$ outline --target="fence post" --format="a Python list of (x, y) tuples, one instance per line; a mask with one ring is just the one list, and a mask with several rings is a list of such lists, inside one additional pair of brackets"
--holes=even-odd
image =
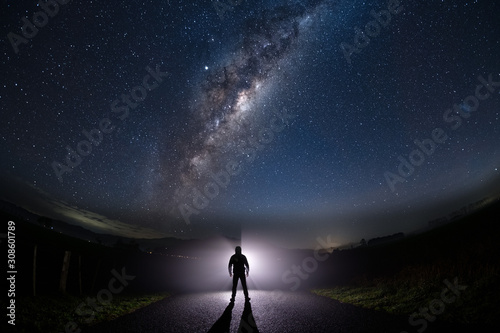
[(33, 296), (36, 296), (36, 271), (37, 253), (37, 244), (34, 245), (33, 262), (33, 278), (32, 276), (33, 282), (32, 280), (33, 286)]
[(97, 278), (99, 270), (99, 269), (101, 262), (102, 259), (100, 259), (97, 261), (97, 265), (94, 274), (91, 286), (90, 292), (92, 293), (94, 290), (95, 285)]
[(65, 293), (66, 293), (66, 286), (69, 268), (71, 253), (71, 251), (65, 251), (62, 268), (60, 281), (59, 290), (60, 292)]
[(78, 271), (79, 287), (79, 291), (80, 297), (82, 294), (82, 285), (81, 268), (81, 255), (79, 255), (78, 260)]

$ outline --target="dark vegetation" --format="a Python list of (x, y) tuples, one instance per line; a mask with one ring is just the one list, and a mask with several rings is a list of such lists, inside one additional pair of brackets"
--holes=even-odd
[(480, 211), (461, 219), (419, 235), (408, 237), (391, 243), (370, 247), (361, 247), (351, 250), (335, 251), (322, 269), (316, 284), (324, 288), (315, 292), (343, 301), (370, 308), (384, 310), (392, 313), (409, 315), (428, 305), (434, 299), (439, 299), (444, 286), (443, 280), (453, 281), (456, 277), (461, 285), (468, 286), (457, 301), (450, 305), (442, 316), (445, 320), (467, 323), (487, 323), (494, 324), (500, 314), (500, 287), (498, 283), (500, 276), (500, 205), (499, 201)]
[[(119, 241), (113, 247), (109, 247), (61, 234), (50, 229), (51, 220), (41, 217), (38, 224), (26, 222), (5, 212), (0, 212), (2, 221), (14, 220), (16, 228), (16, 268), (17, 268), (15, 297), (16, 305), (16, 332), (64, 332), (66, 323), (73, 322), (80, 328), (91, 326), (101, 321), (115, 318), (168, 296), (168, 281), (175, 278), (165, 269), (174, 259), (163, 260), (163, 265), (156, 265), (151, 261), (151, 257), (139, 251), (137, 244), (125, 244)], [(77, 313), (77, 309), (80, 304), (88, 304), (88, 297), (96, 299), (100, 291), (109, 289), (109, 281), (114, 277), (112, 270), (122, 273), (123, 267), (127, 275), (135, 276), (121, 291), (111, 295), (112, 299), (105, 304), (97, 303), (99, 307), (93, 310), (87, 305), (81, 308), (83, 315)], [(66, 286), (61, 290), (61, 281), (63, 262), (66, 253), (70, 253)], [(149, 265), (158, 270), (142, 271)], [(7, 305), (3, 297), (0, 304), (5, 309)], [(116, 281), (113, 287), (118, 288), (122, 285)], [(34, 265), (36, 247), (36, 268)], [(104, 295), (101, 299), (108, 300)]]

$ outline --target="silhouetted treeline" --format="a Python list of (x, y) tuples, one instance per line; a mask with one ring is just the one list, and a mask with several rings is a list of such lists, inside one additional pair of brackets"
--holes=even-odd
[(369, 246), (381, 244), (400, 239), (404, 238), (404, 233), (400, 232), (401, 233), (396, 233), (388, 236), (384, 236), (375, 238), (369, 240), (367, 244)]
[[(470, 278), (476, 278), (475, 273), (480, 270), (487, 270), (496, 271), (500, 265), (500, 244), (497, 239), (500, 232), (500, 202), (498, 202), (464, 218), (426, 232), (421, 234), (402, 238), (401, 233), (389, 237), (400, 238), (393, 242), (374, 244), (371, 240), (367, 243), (373, 246), (360, 246), (351, 250), (334, 251), (329, 259), (318, 266), (318, 272), (314, 274), (306, 281), (309, 287), (348, 284), (361, 280), (370, 281), (381, 279), (401, 277), (401, 279), (418, 279), (420, 275), (435, 276), (437, 280), (443, 276), (448, 279), (450, 275), (459, 276), (463, 279)], [(382, 237), (384, 241), (388, 238)]]

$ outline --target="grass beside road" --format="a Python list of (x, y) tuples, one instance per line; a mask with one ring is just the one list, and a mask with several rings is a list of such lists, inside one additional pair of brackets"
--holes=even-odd
[(351, 287), (344, 286), (330, 289), (321, 289), (313, 290), (313, 293), (324, 296), (346, 303), (365, 308), (377, 310), (382, 310), (392, 314), (403, 314), (413, 312), (416, 308), (414, 300), (422, 298), (422, 293), (417, 290), (406, 290), (403, 292), (394, 291), (389, 288), (377, 287)]
[[(409, 316), (414, 313), (420, 313), (422, 308), (428, 308), (433, 300), (441, 300), (443, 289), (449, 289), (443, 281), (447, 280), (453, 285), (456, 276), (459, 286), (467, 286), (453, 302), (449, 303), (442, 302), (446, 306), (443, 312), (438, 315), (439, 319), (451, 323), (463, 323), (496, 324), (500, 315), (498, 304), (500, 297), (500, 289), (497, 284), (500, 273), (500, 268), (493, 266), (483, 266), (468, 271), (468, 274), (448, 271), (449, 274), (429, 274), (434, 270), (427, 267), (408, 267), (395, 276), (370, 280), (358, 280), (349, 285), (330, 288), (312, 290), (313, 293), (364, 308), (387, 312), (396, 315)], [(450, 291), (446, 293), (447, 297), (456, 296)], [(414, 318), (424, 318), (421, 314)], [(412, 274), (411, 279), (407, 274)]]
[[(170, 295), (164, 293), (141, 295), (114, 295), (112, 301), (105, 305), (98, 304), (100, 307), (99, 311), (94, 311), (94, 316), (90, 322), (91, 311), (89, 306), (81, 307), (85, 314), (84, 316), (78, 315), (75, 311), (81, 303), (87, 304), (87, 296), (78, 297), (67, 295), (45, 295), (33, 297), (19, 297), (16, 301), (16, 327), (18, 332), (34, 333), (43, 332), (64, 332), (66, 324), (70, 322), (74, 322), (81, 328), (90, 326), (105, 321), (109, 321), (134, 311), (165, 298)], [(95, 295), (89, 297), (95, 299)]]

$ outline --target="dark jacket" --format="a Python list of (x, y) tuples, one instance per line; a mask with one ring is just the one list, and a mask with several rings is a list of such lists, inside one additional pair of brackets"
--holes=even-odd
[(232, 273), (231, 270), (231, 266), (233, 266), (233, 273), (236, 274), (244, 274), (246, 269), (247, 273), (249, 270), (249, 265), (246, 256), (242, 254), (236, 254), (232, 255), (229, 261), (228, 268), (230, 274)]

